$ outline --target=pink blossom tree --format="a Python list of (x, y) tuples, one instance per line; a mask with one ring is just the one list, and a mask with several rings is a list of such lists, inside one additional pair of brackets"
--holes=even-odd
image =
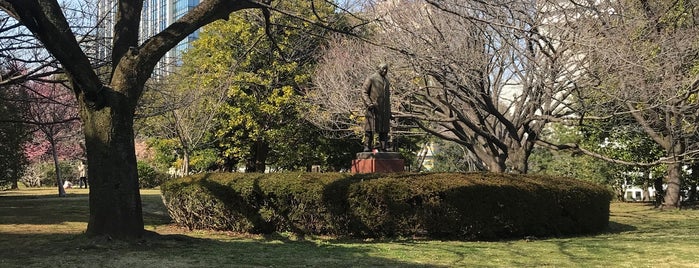
[(49, 155), (54, 163), (59, 196), (65, 196), (61, 171), (59, 167), (59, 159), (74, 159), (84, 154), (79, 140), (81, 126), (79, 120), (77, 103), (70, 89), (59, 83), (30, 82), (23, 86), (27, 110), (25, 122), (32, 126), (33, 137), (25, 146), (25, 153), (30, 161), (38, 161)]

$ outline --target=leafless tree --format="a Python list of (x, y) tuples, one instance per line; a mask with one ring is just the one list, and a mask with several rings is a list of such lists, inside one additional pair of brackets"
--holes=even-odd
[(316, 77), (317, 89), (308, 94), (317, 101), (316, 117), (321, 124), (348, 125), (360, 108), (356, 96), (361, 74), (380, 61), (387, 61), (391, 66), (394, 107), (394, 114), (399, 117), (412, 119), (424, 130), (440, 138), (457, 142), (475, 154), (488, 170), (498, 172), (526, 173), (529, 154), (547, 123), (575, 114), (575, 109), (570, 105), (579, 86), (575, 81), (582, 76), (575, 70), (571, 55), (571, 43), (559, 42), (565, 38), (573, 38), (574, 32), (545, 27), (550, 17), (536, 1), (513, 2), (509, 1), (395, 1), (374, 8), (381, 18), (375, 26), (376, 31), (367, 42), (359, 43), (349, 40), (339, 40), (330, 48)]
[(15, 70), (13, 71), (4, 73), (0, 80), (0, 86), (7, 85), (16, 85), (28, 80), (38, 80), (45, 79), (59, 71), (51, 66), (55, 66), (55, 60), (43, 50), (43, 46), (28, 32), (23, 28), (21, 24), (3, 12), (0, 16), (0, 63), (8, 68)]
[[(682, 166), (694, 161), (699, 154), (697, 125), (699, 104), (696, 100), (699, 89), (699, 79), (697, 75), (699, 55), (699, 48), (695, 41), (699, 36), (699, 1), (604, 1), (556, 1), (561, 10), (560, 23), (581, 33), (584, 37), (579, 40), (578, 55), (586, 55), (579, 64), (589, 76), (599, 81), (597, 85), (585, 90), (586, 103), (604, 103), (605, 116), (625, 116), (634, 119), (631, 123), (644, 132), (665, 151), (665, 157), (650, 163), (625, 163), (640, 165), (667, 164), (665, 181), (667, 188), (663, 205), (669, 207), (679, 207), (683, 171)], [(590, 115), (601, 115), (590, 110)]]
[[(45, 48), (43, 44), (20, 22), (7, 13), (0, 13), (0, 61), (5, 66), (14, 66), (18, 71), (0, 79), (0, 85), (17, 84), (27, 81), (52, 82), (67, 82), (55, 74), (62, 74), (62, 69), (58, 62)], [(100, 19), (96, 17), (95, 1), (86, 1), (82, 2), (72, 1), (63, 1), (60, 6), (65, 12), (66, 20), (70, 22), (71, 28), (79, 44), (84, 50), (95, 68), (109, 64), (96, 56), (96, 47), (106, 41), (98, 39), (94, 22)]]
[(208, 136), (214, 128), (217, 116), (226, 100), (227, 87), (223, 85), (217, 86), (205, 85), (208, 80), (204, 79), (205, 74), (198, 71), (184, 73), (175, 72), (163, 80), (159, 81), (159, 90), (151, 90), (145, 93), (143, 99), (150, 104), (140, 108), (141, 124), (151, 133), (163, 138), (176, 140), (182, 155), (181, 175), (185, 176), (190, 174), (189, 159), (193, 151), (206, 145)]
[[(360, 40), (353, 39), (338, 35), (331, 39), (324, 53), (319, 65), (314, 75), (314, 81), (315, 87), (308, 90), (305, 94), (305, 99), (314, 105), (308, 112), (307, 119), (320, 127), (338, 136), (351, 135), (355, 132), (359, 132), (358, 121), (364, 113), (361, 103), (360, 88), (362, 82), (369, 74), (373, 73), (380, 62), (388, 62), (388, 51), (377, 49)], [(392, 81), (394, 76), (391, 69), (388, 76)]]

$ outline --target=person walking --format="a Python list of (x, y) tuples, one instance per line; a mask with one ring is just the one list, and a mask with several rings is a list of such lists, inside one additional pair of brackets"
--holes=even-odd
[(79, 175), (79, 188), (83, 188), (83, 185), (85, 188), (89, 188), (88, 187), (87, 170), (86, 161), (82, 159), (78, 167)]

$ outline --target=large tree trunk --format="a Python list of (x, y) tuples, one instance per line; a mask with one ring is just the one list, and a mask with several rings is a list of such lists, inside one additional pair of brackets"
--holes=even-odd
[(266, 169), (266, 159), (268, 155), (269, 151), (269, 145), (267, 142), (260, 140), (255, 141), (251, 150), (251, 155), (248, 159), (246, 163), (246, 172), (255, 172), (264, 173)]
[(528, 159), (531, 153), (531, 149), (521, 148), (515, 148), (513, 146), (507, 156), (506, 162), (507, 168), (507, 172), (515, 174), (526, 174), (528, 171)]
[(479, 158), (484, 164), (487, 171), (497, 173), (502, 173), (506, 172), (506, 167), (505, 162), (500, 159), (501, 158), (485, 156), (487, 157), (479, 156)]
[(111, 92), (108, 107), (98, 110), (91, 109), (83, 105), (81, 115), (83, 122), (88, 163), (88, 178), (90, 178), (90, 217), (86, 233), (93, 236), (98, 235), (105, 235), (111, 238), (139, 238), (143, 235), (144, 227), (142, 216), (142, 208), (138, 182), (133, 130), (134, 104), (123, 95), (116, 92)]
[(678, 208), (680, 205), (680, 191), (682, 168), (682, 164), (678, 162), (673, 163), (668, 165), (668, 169), (666, 177), (666, 181), (667, 186), (662, 207), (665, 208)]

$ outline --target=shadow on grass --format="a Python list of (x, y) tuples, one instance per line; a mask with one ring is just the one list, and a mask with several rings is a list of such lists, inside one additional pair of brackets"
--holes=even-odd
[[(89, 218), (89, 194), (85, 193), (70, 193), (65, 197), (59, 197), (53, 194), (47, 195), (26, 195), (0, 196), (0, 225), (5, 224), (21, 224), (44, 225), (59, 224), (67, 222), (87, 222)], [(169, 215), (161, 200), (159, 195), (142, 195), (143, 205), (142, 209), (144, 218), (145, 225), (167, 224), (171, 222)]]
[(69, 199), (67, 200), (78, 198), (87, 198), (89, 194), (85, 193), (67, 193), (65, 197), (60, 197), (56, 194), (50, 194), (28, 195), (30, 194), (24, 195), (16, 195), (0, 194), (0, 202), (4, 200), (58, 200), (62, 200)]
[(611, 234), (617, 234), (625, 232), (636, 231), (638, 228), (635, 226), (621, 223), (612, 221), (610, 221), (607, 230), (602, 233)]
[[(359, 267), (387, 266), (392, 267), (438, 267), (433, 265), (418, 264), (401, 261), (399, 257), (376, 257), (377, 249), (360, 241), (353, 242), (316, 240), (292, 240), (282, 235), (252, 238), (230, 237), (219, 233), (213, 237), (199, 238), (197, 232), (189, 235), (177, 234), (162, 235), (149, 231), (143, 240), (136, 242), (112, 241), (103, 237), (91, 238), (84, 235), (81, 228), (64, 229), (66, 222), (87, 222), (89, 215), (88, 194), (76, 194), (68, 197), (60, 198), (53, 195), (13, 196), (0, 196), (0, 249), (0, 267), (49, 267), (53, 266), (70, 267), (210, 267), (268, 266)], [(156, 229), (166, 226), (171, 221), (158, 194), (142, 195), (145, 225), (156, 225)], [(23, 225), (43, 225), (38, 228)]]
[(66, 222), (86, 222), (88, 219), (88, 201), (88, 194), (70, 194), (65, 197), (59, 197), (55, 195), (0, 196), (0, 224), (30, 224), (41, 225), (58, 224)]
[(269, 239), (219, 238), (215, 239), (199, 238), (179, 234), (171, 235), (161, 235), (154, 233), (149, 233), (144, 240), (137, 242), (110, 241), (103, 238), (90, 238), (80, 234), (14, 234), (2, 233), (3, 241), (0, 242), (0, 248), (7, 249), (0, 252), (0, 259), (3, 267), (48, 267), (60, 260), (60, 266), (73, 267), (145, 267), (153, 263), (158, 267), (240, 267), (275, 266), (287, 267), (291, 266), (318, 267), (374, 267), (378, 266), (397, 267), (439, 267), (441, 266), (410, 263), (395, 259), (375, 256), (376, 250), (361, 243), (338, 245), (333, 242), (295, 241)]

